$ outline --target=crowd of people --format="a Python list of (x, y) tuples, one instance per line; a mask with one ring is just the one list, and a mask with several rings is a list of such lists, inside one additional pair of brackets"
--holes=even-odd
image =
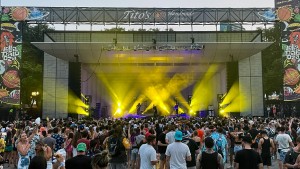
[(296, 118), (286, 118), (282, 119), (253, 117), (237, 118), (207, 118), (193, 117), (189, 118), (177, 117), (148, 117), (139, 119), (132, 118), (124, 119), (113, 119), (109, 118), (97, 120), (88, 119), (84, 120), (61, 119), (45, 120), (39, 119), (9, 122), (1, 122), (0, 156), (1, 165), (13, 167), (20, 169), (75, 169), (79, 168), (94, 169), (152, 169), (156, 168), (163, 169), (222, 169), (226, 168), (245, 169), (260, 169), (265, 166), (270, 169), (272, 165), (272, 161), (277, 160), (279, 169), (290, 168), (300, 168), (300, 127), (300, 120)]

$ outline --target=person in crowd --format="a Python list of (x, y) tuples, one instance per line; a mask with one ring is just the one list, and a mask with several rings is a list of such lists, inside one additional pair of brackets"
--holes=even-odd
[(77, 146), (79, 143), (85, 143), (87, 147), (87, 150), (91, 149), (90, 148), (90, 140), (88, 138), (88, 131), (84, 129), (81, 133), (81, 137), (82, 135), (81, 140), (80, 138), (77, 142)]
[(53, 130), (52, 129), (48, 129), (48, 131), (42, 131), (43, 135), (46, 135), (46, 138), (45, 136), (43, 140), (42, 140), (44, 144), (47, 144), (52, 150), (53, 152), (56, 144), (56, 139), (52, 138), (52, 134)]
[(199, 153), (200, 148), (199, 147), (195, 141), (188, 136), (188, 134), (186, 134), (183, 138), (182, 142), (187, 145), (188, 145), (191, 155), (191, 161), (186, 161), (187, 167), (187, 169), (196, 169), (196, 155), (200, 154)]
[(300, 155), (299, 157), (300, 153), (300, 137), (299, 135), (296, 139), (296, 146), (288, 151), (285, 156), (284, 163), (283, 161), (284, 167), (285, 167), (289, 169), (298, 168), (300, 168)]
[(67, 139), (66, 139), (64, 147), (66, 151), (66, 160), (72, 157), (73, 148), (72, 143), (73, 136), (73, 132), (69, 132)]
[(223, 133), (223, 129), (224, 128), (220, 127), (216, 131), (211, 134), (211, 138), (213, 139), (215, 143), (214, 150), (215, 151), (222, 155), (224, 165), (226, 163), (227, 157), (227, 153), (228, 145), (227, 140), (224, 134)]
[(82, 137), (80, 132), (76, 130), (78, 129), (76, 127), (74, 136), (72, 140), (72, 145), (74, 148), (73, 149), (72, 155), (74, 158), (77, 154), (76, 148), (75, 147), (77, 147), (77, 143), (80, 138), (81, 140), (81, 136)]
[(9, 164), (13, 164), (13, 160), (11, 158), (12, 153), (13, 149), (13, 144), (12, 146), (13, 140), (12, 130), (13, 129), (9, 128), (8, 127), (7, 132), (5, 139), (5, 147), (4, 158), (6, 163), (8, 163), (8, 167), (11, 165)]
[(28, 141), (28, 140), (27, 136), (25, 132), (24, 131), (21, 135), (20, 139), (17, 145), (17, 149), (19, 156), (18, 167), (16, 168), (21, 169), (28, 169), (30, 161), (30, 158), (28, 152), (29, 154), (30, 145)]
[(290, 147), (294, 147), (291, 137), (287, 134), (285, 132), (285, 127), (283, 126), (278, 128), (278, 133), (275, 139), (275, 141), (277, 149), (277, 157), (278, 161), (279, 169), (283, 169), (283, 162), (287, 152), (288, 152)]
[(12, 141), (13, 146), (13, 150), (11, 158), (12, 158), (13, 164), (16, 169), (17, 167), (18, 160), (17, 145), (17, 141), (21, 134), (22, 130), (19, 130), (13, 129), (13, 133), (15, 132), (14, 136), (13, 137), (13, 143)]
[(30, 148), (28, 153), (31, 160), (36, 154), (35, 153), (35, 151), (36, 143), (40, 141), (40, 137), (38, 132), (38, 128), (35, 124), (32, 130), (32, 132), (28, 139), (28, 140), (30, 144)]
[(34, 157), (30, 160), (29, 169), (53, 169), (52, 165), (52, 161), (51, 159), (50, 164), (48, 167), (47, 161), (49, 161), (52, 157), (52, 151), (50, 147), (46, 145), (41, 141), (40, 141), (36, 143), (35, 151), (36, 156)]
[(224, 169), (224, 165), (222, 157), (222, 155), (217, 152), (213, 150), (214, 144), (214, 140), (210, 137), (206, 137), (204, 141), (205, 151), (204, 151), (197, 156), (196, 163), (197, 169)]
[(196, 124), (195, 127), (195, 131), (196, 129), (199, 139), (200, 137), (201, 143), (204, 139), (205, 137), (204, 133), (205, 134), (203, 129), (202, 128), (199, 124)]
[(123, 136), (122, 132), (123, 130), (121, 126), (117, 126), (113, 131), (111, 136), (107, 139), (107, 147), (109, 152), (110, 158), (109, 162), (110, 164), (111, 169), (127, 169), (127, 156), (126, 152), (129, 148), (130, 150), (130, 144), (127, 139)]
[(268, 169), (270, 169), (272, 164), (271, 161), (271, 157), (272, 155), (275, 151), (275, 145), (273, 139), (269, 138), (267, 134), (267, 131), (263, 130), (265, 131), (261, 131), (262, 138), (259, 140), (258, 147), (259, 150), (262, 158), (263, 164), (265, 167), (266, 165)]
[(106, 151), (103, 151), (97, 154), (92, 158), (92, 163), (91, 161), (92, 167), (94, 169), (108, 169), (108, 161), (109, 163), (108, 151), (104, 150)]
[(155, 165), (159, 162), (159, 156), (157, 156), (156, 151), (154, 148), (154, 147), (156, 144), (156, 136), (154, 135), (150, 135), (145, 139), (147, 140), (147, 144), (143, 144), (140, 148), (139, 150), (140, 164), (139, 168), (142, 169), (155, 169)]
[(84, 167), (86, 169), (92, 169), (91, 160), (92, 160), (91, 157), (87, 156), (86, 155), (87, 147), (85, 143), (79, 143), (77, 146), (76, 151), (77, 149), (77, 156), (71, 158), (67, 160), (66, 160), (65, 164), (65, 168), (68, 169), (82, 169)]
[(5, 163), (5, 160), (3, 156), (4, 156), (5, 147), (5, 143), (4, 139), (2, 135), (2, 132), (0, 132), (0, 159), (1, 163), (0, 161), (0, 167), (3, 167), (3, 163)]
[(196, 143), (199, 148), (201, 147), (201, 139), (198, 135), (198, 131), (196, 129), (193, 133), (192, 138)]
[(163, 169), (165, 168), (166, 161), (166, 159), (165, 152), (166, 154), (166, 149), (168, 145), (166, 142), (166, 133), (168, 133), (168, 127), (166, 126), (163, 127), (163, 132), (158, 136), (158, 140), (156, 141), (158, 141), (157, 145), (158, 149), (158, 153), (160, 153), (160, 161), (159, 163), (160, 167), (158, 168)]
[(133, 137), (131, 136), (128, 137), (131, 138), (132, 142), (131, 143), (132, 147), (130, 161), (131, 159), (131, 167), (134, 169), (135, 169), (137, 164), (138, 158), (138, 152), (141, 145), (141, 144), (145, 138), (145, 136), (140, 133), (140, 129), (138, 128), (133, 129), (135, 130), (135, 135)]
[(243, 137), (242, 142), (244, 149), (237, 152), (235, 158), (234, 163), (235, 167), (233, 168), (238, 169), (263, 169), (263, 165), (262, 160), (258, 152), (257, 152), (251, 148), (252, 140), (252, 139), (251, 135), (247, 135)]
[(168, 144), (173, 144), (171, 143), (175, 142), (175, 136), (174, 138), (175, 134), (175, 129), (174, 125), (169, 125), (168, 130), (169, 128), (167, 135), (166, 133), (166, 137), (165, 142)]
[(53, 129), (53, 133), (52, 138), (53, 138), (55, 139), (55, 143), (54, 152), (56, 152), (60, 149), (64, 147), (64, 138), (58, 133), (59, 131), (58, 127), (56, 127)]
[(166, 168), (175, 169), (187, 169), (187, 166), (186, 161), (191, 161), (192, 159), (190, 151), (188, 146), (180, 141), (182, 141), (182, 132), (178, 130), (175, 132), (174, 139), (175, 137), (175, 142), (172, 143), (167, 146), (166, 153)]

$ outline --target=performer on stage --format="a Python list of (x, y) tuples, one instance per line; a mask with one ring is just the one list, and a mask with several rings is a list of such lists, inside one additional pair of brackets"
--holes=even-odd
[(158, 113), (157, 108), (154, 104), (153, 107), (154, 118), (155, 117), (157, 117)]
[(140, 115), (141, 111), (140, 108), (141, 110), (141, 104), (139, 102), (138, 105), (136, 107), (137, 111), (136, 114), (139, 115)]
[(176, 114), (177, 115), (178, 115), (178, 111), (179, 107), (177, 101), (174, 107), (174, 110)]
[(213, 105), (209, 105), (208, 108), (208, 116), (210, 117), (214, 117), (215, 116), (214, 109)]

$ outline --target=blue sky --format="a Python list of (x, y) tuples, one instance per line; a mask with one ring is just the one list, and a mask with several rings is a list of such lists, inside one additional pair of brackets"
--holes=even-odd
[(164, 8), (174, 7), (189, 8), (187, 7), (200, 8), (206, 8), (204, 7), (213, 8), (225, 8), (229, 7), (234, 8), (247, 8), (252, 7), (261, 8), (270, 7), (274, 7), (274, 0), (215, 0), (4, 0), (0, 1), (2, 6), (38, 6), (61, 7), (70, 7), (74, 6), (83, 7), (166, 7)]

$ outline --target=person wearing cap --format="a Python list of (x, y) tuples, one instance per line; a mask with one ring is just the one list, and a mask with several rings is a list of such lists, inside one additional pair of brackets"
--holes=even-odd
[(147, 140), (147, 144), (143, 144), (140, 148), (139, 150), (140, 164), (140, 169), (154, 169), (156, 164), (159, 162), (159, 158), (157, 158), (156, 149), (155, 151), (154, 147), (156, 144), (156, 136), (154, 135), (150, 135), (145, 139)]
[[(269, 138), (267, 134), (267, 131), (263, 130), (264, 131), (261, 131), (262, 138), (259, 140), (258, 147), (260, 151), (263, 163), (263, 165), (265, 165), (270, 169), (272, 164), (271, 163), (271, 157), (272, 155), (275, 151), (275, 145), (273, 139)], [(270, 148), (272, 148), (272, 151), (270, 151)]]
[(88, 169), (92, 169), (91, 162), (91, 158), (88, 156), (86, 156), (87, 147), (85, 143), (79, 143), (77, 146), (77, 156), (71, 158), (66, 161), (65, 166), (66, 169), (83, 169), (81, 168)]
[(82, 130), (81, 133), (81, 138), (77, 141), (77, 145), (80, 143), (85, 143), (87, 147), (87, 150), (91, 149), (90, 148), (90, 140), (88, 138), (88, 131), (86, 130)]
[(188, 146), (180, 141), (183, 139), (182, 132), (178, 130), (178, 131), (175, 132), (174, 139), (175, 137), (175, 142), (172, 143), (167, 146), (166, 153), (166, 168), (175, 169), (187, 169), (187, 166), (186, 161), (190, 161), (192, 160), (190, 151)]
[(234, 163), (235, 167), (233, 168), (238, 169), (255, 169), (260, 168), (258, 169), (263, 169), (263, 165), (262, 160), (259, 154), (251, 148), (252, 141), (252, 137), (249, 135), (247, 135), (243, 137), (242, 142), (244, 149), (237, 152), (235, 158)]
[(214, 140), (210, 137), (206, 137), (204, 141), (205, 147), (205, 151), (201, 152), (203, 153), (198, 154), (196, 162), (197, 169), (199, 168), (204, 169), (224, 169), (223, 158), (222, 160), (222, 155), (215, 151), (214, 152), (213, 146), (214, 148)]

